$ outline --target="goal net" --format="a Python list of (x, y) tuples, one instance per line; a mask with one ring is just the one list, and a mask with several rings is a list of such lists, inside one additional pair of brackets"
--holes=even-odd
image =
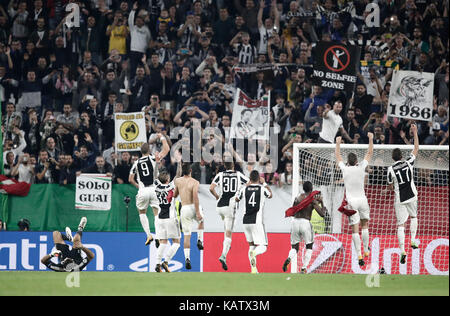
[[(407, 253), (407, 264), (400, 264), (401, 251), (398, 245), (397, 224), (394, 208), (394, 192), (388, 189), (387, 180), (387, 168), (394, 163), (391, 156), (393, 148), (400, 148), (405, 158), (412, 152), (414, 146), (375, 145), (373, 157), (366, 171), (365, 190), (370, 207), (369, 236), (370, 255), (365, 260), (365, 266), (360, 267), (352, 239), (348, 216), (338, 211), (344, 198), (344, 188), (342, 174), (335, 161), (335, 144), (308, 144), (296, 143), (294, 149), (292, 200), (303, 192), (302, 185), (305, 180), (313, 183), (314, 189), (321, 192), (323, 203), (327, 210), (327, 216), (323, 218), (313, 211), (311, 221), (315, 234), (312, 257), (307, 268), (307, 273), (357, 273), (364, 274), (382, 271), (388, 274), (421, 274), (448, 275), (449, 265), (449, 191), (448, 187), (449, 167), (449, 148), (445, 146), (420, 146), (419, 153), (414, 165), (414, 179), (418, 192), (418, 227), (416, 239), (417, 249), (412, 249), (409, 227), (410, 219), (405, 223), (405, 249)], [(349, 152), (355, 153), (361, 162), (364, 158), (368, 145), (342, 144), (341, 155), (345, 163)], [(295, 273), (301, 270), (305, 247), (301, 243), (298, 255), (291, 265), (291, 272)]]

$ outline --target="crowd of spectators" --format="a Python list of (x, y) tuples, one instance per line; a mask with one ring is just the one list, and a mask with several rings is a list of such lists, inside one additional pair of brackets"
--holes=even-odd
[[(271, 126), (278, 139), (278, 162), (276, 168), (267, 160), (268, 146), (260, 144), (258, 154), (235, 151), (223, 144), (239, 163), (237, 167), (247, 174), (255, 168), (273, 185), (291, 184), (292, 178), (292, 144), (300, 142), (333, 142), (335, 136), (342, 135), (347, 143), (367, 143), (367, 132), (375, 133), (375, 144), (411, 144), (410, 120), (388, 118), (386, 112), (393, 69), (381, 64), (377, 67), (372, 61), (395, 61), (402, 70), (416, 70), (435, 73), (433, 122), (418, 122), (421, 144), (448, 144), (448, 92), (449, 70), (448, 0), (378, 0), (380, 27), (370, 27), (365, 23), (367, 0), (260, 0), (141, 0), (135, 1), (117, 0), (0, 0), (0, 93), (5, 174), (29, 183), (73, 183), (80, 172), (104, 173), (112, 175), (115, 183), (128, 183), (128, 173), (132, 164), (139, 156), (138, 152), (114, 152), (114, 113), (144, 111), (146, 116), (147, 134), (153, 153), (161, 149), (161, 143), (155, 132), (164, 135), (171, 146), (180, 141), (180, 133), (172, 133), (180, 126), (186, 131), (203, 131), (210, 127), (217, 128), (221, 135), (211, 133), (199, 146), (215, 145), (217, 141), (226, 144), (233, 115), (233, 98), (238, 87), (255, 100), (271, 90)], [(319, 41), (338, 41), (343, 42), (372, 39), (372, 44), (362, 46), (361, 58), (369, 63), (359, 67), (358, 80), (353, 94), (314, 85), (311, 78), (315, 44)], [(203, 183), (209, 183), (223, 164), (221, 157), (214, 154), (212, 161), (203, 161), (193, 164), (193, 176)], [(237, 64), (288, 63), (292, 65), (252, 73), (240, 73), (232, 70)], [(162, 162), (173, 176), (181, 159), (181, 154), (177, 151)], [(69, 3), (77, 3), (80, 26), (76, 26), (66, 9)], [(338, 122), (337, 134), (326, 131), (331, 122)], [(380, 48), (383, 44), (389, 45), (387, 51)]]

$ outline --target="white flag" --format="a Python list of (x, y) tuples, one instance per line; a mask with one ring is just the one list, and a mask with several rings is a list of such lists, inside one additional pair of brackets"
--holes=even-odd
[(433, 73), (429, 73), (412, 71), (400, 71), (394, 70), (392, 82), (390, 90), (389, 101), (387, 113), (389, 117), (398, 117), (408, 119), (428, 121), (432, 121), (433, 103), (434, 75)]
[(261, 100), (254, 100), (248, 97), (245, 93), (238, 89), (234, 99), (233, 112), (230, 134), (230, 139), (266, 140), (269, 140), (270, 118), (270, 91), (269, 95), (265, 95)]
[(82, 174), (76, 178), (76, 183), (75, 206), (76, 209), (93, 210), (107, 211), (111, 209), (111, 199), (112, 181), (111, 177), (104, 174)]

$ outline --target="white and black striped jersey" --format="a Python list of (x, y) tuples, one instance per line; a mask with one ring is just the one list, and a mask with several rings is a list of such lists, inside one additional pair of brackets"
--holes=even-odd
[(176, 216), (176, 213), (174, 203), (175, 199), (173, 197), (175, 189), (173, 181), (168, 184), (163, 184), (157, 179), (155, 182), (156, 187), (155, 189), (156, 195), (159, 201), (160, 211), (158, 215), (159, 218), (162, 219), (172, 218)]
[(214, 178), (212, 183), (216, 184), (220, 189), (221, 192), (220, 197), (217, 203), (217, 207), (222, 207), (229, 206), (230, 199), (235, 197), (237, 193), (243, 185), (244, 185), (250, 180), (240, 172), (236, 172), (232, 170), (228, 170), (223, 172), (219, 172)]
[(242, 202), (244, 202), (244, 209), (243, 224), (254, 224), (263, 222), (263, 211), (266, 198), (270, 197), (270, 192), (267, 187), (260, 184), (251, 184), (244, 187), (239, 191), (238, 195), (238, 199)]
[(246, 65), (256, 63), (257, 56), (257, 51), (256, 47), (250, 44), (247, 45), (243, 44), (236, 44), (234, 47), (234, 51), (238, 56), (239, 64), (244, 64)]
[(130, 170), (130, 174), (137, 174), (137, 181), (139, 185), (139, 188), (147, 187), (153, 185), (157, 177), (157, 169), (155, 157), (152, 155), (148, 155), (140, 158), (135, 162)]
[(413, 169), (414, 162), (416, 157), (412, 154), (405, 160), (398, 161), (388, 168), (387, 177), (387, 182), (390, 184), (394, 184), (395, 198), (396, 203), (404, 204), (412, 201), (417, 199), (417, 190), (415, 186), (413, 176), (414, 176)]

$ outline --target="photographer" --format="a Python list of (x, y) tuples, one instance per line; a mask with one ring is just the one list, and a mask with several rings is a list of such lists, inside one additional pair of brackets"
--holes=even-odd
[(145, 106), (140, 110), (145, 113), (146, 121), (151, 121), (154, 125), (161, 116), (162, 109), (161, 108), (159, 97), (157, 94), (152, 94), (150, 98), (150, 104), (146, 106)]
[(48, 152), (44, 149), (39, 150), (39, 159), (34, 171), (35, 177), (35, 184), (44, 183), (58, 183), (54, 176), (55, 174), (55, 169), (58, 162), (53, 158), (49, 158)]
[(220, 118), (227, 112), (231, 113), (232, 109), (229, 102), (232, 102), (232, 97), (229, 92), (225, 89), (225, 85), (223, 83), (215, 82), (210, 85), (208, 91), (208, 95), (209, 93), (210, 98), (215, 106), (215, 110)]
[[(14, 127), (12, 131), (12, 139), (6, 139), (4, 144), (3, 157), (3, 161), (6, 161), (6, 157), (9, 152), (13, 152), (13, 161), (18, 155), (22, 154), (23, 150), (26, 148), (27, 144), (24, 138), (24, 132), (19, 129), (18, 127)], [(14, 141), (18, 139), (18, 144)]]
[(208, 113), (210, 109), (215, 108), (213, 101), (210, 98), (207, 91), (197, 91), (197, 92), (185, 102), (185, 106), (197, 108), (200, 115), (196, 115), (197, 118), (202, 118), (202, 122), (205, 121), (204, 117), (207, 116), (206, 120), (210, 117), (205, 113)]

